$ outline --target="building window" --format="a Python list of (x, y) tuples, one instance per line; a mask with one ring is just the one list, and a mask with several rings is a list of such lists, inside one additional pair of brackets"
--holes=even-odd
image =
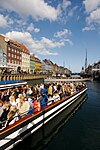
[(8, 53), (9, 58), (10, 57), (10, 53)]
[(8, 47), (8, 50), (10, 50), (10, 47)]

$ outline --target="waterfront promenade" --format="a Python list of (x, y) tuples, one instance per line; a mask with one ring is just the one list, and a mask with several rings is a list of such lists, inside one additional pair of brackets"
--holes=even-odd
[(39, 79), (43, 79), (48, 77), (48, 75), (32, 74), (0, 74), (0, 81), (5, 81), (18, 80), (30, 80)]

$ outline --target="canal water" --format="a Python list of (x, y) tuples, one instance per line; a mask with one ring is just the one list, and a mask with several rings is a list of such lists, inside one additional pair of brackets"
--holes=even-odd
[[(43, 150), (100, 150), (100, 82), (88, 82), (87, 84), (88, 88), (87, 95), (88, 93), (88, 97), (87, 99), (76, 112), (76, 113), (73, 114), (68, 121), (63, 124), (64, 125), (60, 127), (58, 131), (51, 139), (46, 145), (43, 143), (42, 142), (43, 148), (40, 149)], [(32, 140), (32, 136), (30, 136), (23, 142), (20, 144), (15, 148), (14, 149), (22, 150), (26, 149), (31, 150), (35, 150), (32, 146), (32, 142), (35, 142), (33, 141)], [(39, 149), (38, 147), (37, 145), (37, 149)]]

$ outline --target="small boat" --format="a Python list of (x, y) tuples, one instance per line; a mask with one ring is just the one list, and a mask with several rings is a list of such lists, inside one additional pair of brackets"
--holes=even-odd
[(63, 97), (62, 99), (47, 106), (39, 112), (33, 113), (20, 119), (13, 124), (8, 126), (4, 130), (0, 131), (0, 150), (7, 150), (12, 148), (28, 136), (39, 131), (39, 129), (43, 128), (47, 130), (47, 127), (44, 125), (47, 125), (49, 129), (50, 131), (50, 129), (53, 124), (53, 122), (51, 126), (48, 126), (48, 122), (49, 124), (54, 118), (59, 117), (59, 115), (65, 111), (67, 115), (68, 114), (69, 114), (71, 110), (75, 108), (84, 98), (86, 94), (87, 88), (88, 87), (84, 87), (84, 88), (77, 92), (72, 95)]
[(23, 81), (23, 80), (8, 80), (4, 81), (0, 81), (0, 90), (2, 90), (10, 88), (22, 86), (22, 85), (26, 85), (28, 83)]

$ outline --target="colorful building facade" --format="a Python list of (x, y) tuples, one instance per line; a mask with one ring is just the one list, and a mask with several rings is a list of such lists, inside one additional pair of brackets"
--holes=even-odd
[(21, 67), (22, 60), (21, 49), (20, 44), (19, 43), (12, 40), (9, 40), (9, 43), (7, 45), (7, 66), (15, 69), (16, 71), (18, 67)]

